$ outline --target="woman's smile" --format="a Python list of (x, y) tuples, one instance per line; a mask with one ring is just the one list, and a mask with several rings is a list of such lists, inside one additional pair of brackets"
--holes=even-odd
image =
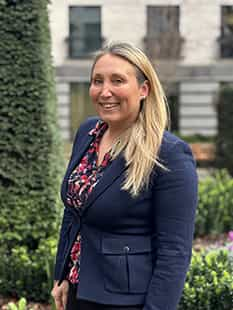
[(106, 102), (101, 102), (99, 103), (104, 110), (111, 111), (118, 110), (120, 107), (120, 103), (116, 103), (108, 102), (104, 103)]

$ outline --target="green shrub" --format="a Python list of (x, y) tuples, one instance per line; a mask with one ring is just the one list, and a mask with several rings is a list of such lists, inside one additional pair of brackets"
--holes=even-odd
[(208, 136), (200, 134), (187, 135), (181, 135), (178, 131), (174, 131), (173, 133), (188, 143), (215, 143), (216, 139), (216, 137), (214, 136)]
[(233, 114), (233, 87), (231, 86), (224, 85), (220, 90), (218, 103), (217, 108), (218, 106), (218, 131), (216, 147), (216, 163), (219, 168), (226, 168), (233, 177), (233, 155), (232, 157), (233, 149), (233, 128), (232, 124)]
[(0, 254), (1, 258), (0, 263), (0, 272), (1, 276), (0, 281), (0, 288), (1, 294), (8, 296), (23, 296), (30, 300), (41, 301), (48, 301), (50, 296), (52, 275), (52, 271), (54, 264), (57, 240), (52, 238), (46, 240), (44, 239), (39, 243), (38, 248), (34, 251), (29, 251), (27, 247), (23, 246), (17, 246), (11, 250), (11, 252), (7, 255), (4, 248), (0, 248)]
[(187, 275), (186, 281), (182, 297), (178, 309), (179, 310), (229, 310), (233, 309), (233, 266), (230, 257), (230, 252), (226, 249), (215, 249), (208, 252), (194, 253), (192, 259), (189, 271)]
[(205, 234), (217, 234), (227, 232), (232, 229), (233, 200), (233, 180), (225, 170), (221, 170), (216, 173), (213, 177), (209, 177), (200, 182), (199, 187), (199, 201), (197, 210), (195, 230), (195, 236), (201, 236)]
[(54, 73), (51, 63), (50, 48), (50, 39), (48, 23), (47, 0), (17, 1), (10, 1), (0, 0), (0, 7), (0, 124), (1, 128), (0, 145), (0, 250), (1, 257), (0, 264), (0, 294), (13, 293), (37, 299), (44, 299), (48, 297), (49, 292), (45, 293), (47, 282), (45, 267), (45, 257), (38, 254), (41, 249), (42, 244), (57, 234), (60, 213), (59, 196), (59, 190), (61, 179), (61, 169), (63, 165), (61, 159), (59, 131), (57, 124)]
[(26, 299), (22, 297), (22, 299), (21, 297), (17, 304), (13, 303), (14, 302), (9, 302), (7, 305), (7, 310), (26, 310), (27, 308), (27, 301)]

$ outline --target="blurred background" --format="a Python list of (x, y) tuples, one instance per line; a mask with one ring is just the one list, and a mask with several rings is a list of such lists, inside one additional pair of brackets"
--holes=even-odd
[(91, 66), (95, 52), (108, 43), (114, 41), (126, 41), (140, 47), (150, 58), (166, 92), (171, 113), (171, 130), (190, 144), (197, 162), (199, 178), (199, 197), (193, 246), (193, 257), (178, 310), (233, 310), (233, 123), (233, 0), (36, 0), (0, 0), (0, 283), (0, 309), (6, 310), (47, 309), (55, 308), (50, 293), (53, 283), (54, 262), (63, 208), (59, 194), (61, 183), (70, 153), (74, 135), (81, 122), (89, 116), (96, 115), (88, 94)]
[(126, 1), (118, 0), (78, 0), (57, 0), (51, 2), (49, 10), (52, 41), (52, 52), (56, 69), (56, 78), (58, 102), (59, 122), (63, 138), (67, 141), (71, 140), (77, 127), (83, 119), (94, 113), (88, 97), (88, 87), (93, 53), (109, 42), (117, 40), (123, 40), (134, 44), (141, 48), (151, 59), (166, 89), (172, 112), (172, 129), (184, 135), (197, 135), (216, 136), (217, 125), (216, 96), (224, 83), (233, 86), (233, 1), (227, 0), (137, 0)]

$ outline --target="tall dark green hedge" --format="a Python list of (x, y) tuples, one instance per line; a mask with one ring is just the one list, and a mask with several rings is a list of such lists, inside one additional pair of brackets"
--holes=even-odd
[(217, 104), (218, 110), (218, 131), (216, 147), (217, 152), (216, 153), (216, 162), (218, 167), (227, 169), (229, 173), (233, 176), (233, 158), (232, 153), (233, 155), (233, 86), (225, 84), (221, 87), (219, 95), (218, 106)]
[[(5, 282), (12, 277), (12, 272), (17, 279), (17, 271), (8, 267), (14, 263), (15, 255), (14, 249), (21, 253), (20, 246), (29, 258), (33, 257), (40, 246), (41, 242), (57, 235), (57, 225), (60, 212), (59, 203), (59, 184), (61, 180), (61, 171), (62, 163), (60, 155), (60, 143), (59, 132), (57, 124), (55, 87), (50, 48), (50, 38), (47, 7), (48, 0), (0, 0), (0, 250), (1, 260), (5, 262), (5, 270), (1, 263), (0, 272), (0, 293), (18, 293), (17, 283), (6, 292), (4, 288)], [(34, 268), (43, 275), (34, 274), (35, 284), (39, 288), (45, 284), (36, 281), (40, 278), (46, 278), (45, 271)], [(26, 285), (26, 272), (21, 271), (20, 278), (22, 286)]]

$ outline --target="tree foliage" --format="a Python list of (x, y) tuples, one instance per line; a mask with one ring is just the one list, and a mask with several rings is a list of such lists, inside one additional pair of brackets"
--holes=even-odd
[(233, 159), (232, 155), (233, 149), (233, 128), (232, 124), (233, 116), (233, 87), (227, 84), (220, 88), (218, 103), (218, 126), (217, 145), (216, 143), (217, 148), (217, 152), (216, 156), (217, 166), (221, 168), (226, 168), (233, 177)]
[[(60, 155), (60, 143), (59, 132), (57, 124), (55, 87), (50, 48), (50, 36), (48, 23), (47, 0), (34, 0), (30, 1), (24, 0), (0, 0), (0, 132), (0, 240), (0, 252), (6, 254), (9, 260), (14, 259), (14, 248), (22, 247), (30, 257), (37, 250), (41, 241), (49, 238), (57, 232), (57, 225), (60, 212), (58, 195), (62, 163)], [(4, 280), (0, 273), (0, 292)]]

